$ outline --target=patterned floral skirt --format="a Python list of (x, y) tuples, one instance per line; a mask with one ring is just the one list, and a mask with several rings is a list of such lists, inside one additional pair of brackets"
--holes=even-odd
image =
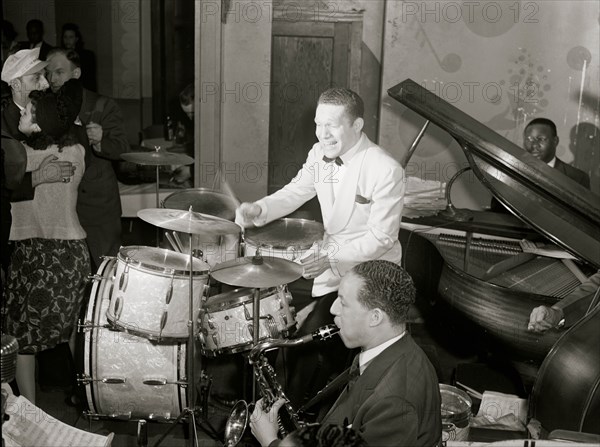
[(90, 261), (88, 249), (84, 240), (27, 239), (15, 242), (7, 277), (5, 294), (6, 302), (3, 306), (3, 332), (14, 336), (18, 339), (20, 353), (34, 353), (49, 349), (63, 342), (67, 342), (75, 329), (79, 312), (84, 300), (87, 276), (90, 272)]

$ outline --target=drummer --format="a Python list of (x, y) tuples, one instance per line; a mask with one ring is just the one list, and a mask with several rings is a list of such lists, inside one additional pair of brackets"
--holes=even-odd
[[(325, 233), (319, 254), (302, 260), (304, 278), (314, 280), (312, 289), (313, 309), (299, 329), (296, 336), (304, 335), (323, 325), (333, 321), (329, 310), (337, 295), (340, 278), (354, 266), (365, 261), (379, 259), (400, 263), (401, 247), (398, 239), (405, 186), (403, 169), (393, 157), (370, 140), (363, 131), (364, 104), (359, 95), (349, 89), (333, 88), (322, 93), (319, 98), (315, 115), (316, 134), (318, 141), (309, 152), (306, 161), (294, 179), (280, 190), (253, 203), (242, 203), (236, 211), (236, 222), (244, 227), (261, 226), (289, 214), (317, 195), (322, 213)], [(339, 345), (309, 346), (304, 353), (300, 347), (288, 351), (286, 369), (294, 373), (289, 379), (287, 393), (293, 404), (300, 405), (323, 385), (329, 376), (344, 369), (348, 353), (339, 339)], [(305, 389), (310, 382), (312, 390)]]

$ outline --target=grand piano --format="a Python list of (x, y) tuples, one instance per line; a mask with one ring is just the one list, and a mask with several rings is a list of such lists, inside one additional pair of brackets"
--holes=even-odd
[[(593, 422), (600, 410), (600, 332), (599, 306), (585, 318), (587, 337), (592, 337), (590, 353), (580, 348), (587, 343), (581, 337), (569, 340), (566, 359), (559, 360), (559, 343), (565, 344), (570, 331), (549, 331), (542, 335), (527, 331), (528, 316), (533, 308), (542, 304), (551, 305), (567, 295), (600, 268), (600, 197), (532, 156), (521, 148), (413, 81), (408, 79), (389, 89), (388, 95), (424, 118), (423, 132), (431, 122), (451, 135), (461, 147), (475, 175), (512, 214), (502, 215), (482, 211), (458, 210), (452, 206), (450, 199), (448, 208), (437, 216), (408, 222), (419, 227), (418, 237), (411, 234), (403, 240), (405, 262), (411, 263), (411, 257), (423, 256), (422, 245), (415, 249), (414, 238), (422, 238), (435, 247), (442, 260), (437, 279), (427, 273), (436, 262), (430, 258), (410, 272), (425, 289), (435, 287), (437, 294), (453, 311), (465, 317), (504, 346), (518, 359), (542, 363), (532, 398), (532, 415), (542, 419), (547, 429), (563, 428), (571, 430), (599, 432), (598, 424)], [(539, 388), (549, 383), (554, 387), (565, 388), (561, 381), (570, 382), (566, 389), (573, 388), (578, 409), (569, 408), (569, 403), (549, 405)], [(520, 239), (541, 240), (554, 244), (569, 254), (571, 259), (550, 258), (523, 250)], [(553, 373), (554, 369), (569, 370), (565, 378)], [(565, 405), (572, 416), (566, 417), (560, 405)], [(417, 145), (413, 145), (403, 162), (408, 160)], [(553, 371), (550, 377), (541, 378), (543, 372)]]

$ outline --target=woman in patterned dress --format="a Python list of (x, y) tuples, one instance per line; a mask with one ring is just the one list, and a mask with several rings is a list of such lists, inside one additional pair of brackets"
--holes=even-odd
[(12, 207), (13, 223), (11, 228), (10, 239), (14, 244), (6, 287), (6, 310), (4, 332), (16, 337), (19, 344), (16, 377), (21, 394), (35, 404), (35, 354), (64, 342), (73, 342), (78, 314), (85, 295), (86, 278), (90, 271), (90, 260), (85, 240), (86, 234), (79, 222), (76, 212), (77, 189), (85, 169), (84, 149), (69, 132), (74, 119), (72, 112), (74, 108), (70, 98), (61, 92), (55, 93), (34, 91), (30, 95), (30, 101), (21, 114), (19, 130), (28, 137), (24, 142), (27, 153), (27, 171), (35, 170), (48, 155), (73, 163), (75, 170), (73, 177), (64, 178), (63, 182), (42, 184), (36, 188), (34, 200), (14, 203)]

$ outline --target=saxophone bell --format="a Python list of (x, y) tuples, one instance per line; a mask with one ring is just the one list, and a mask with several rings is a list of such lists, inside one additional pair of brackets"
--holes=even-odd
[(250, 407), (247, 402), (243, 400), (239, 400), (234, 406), (226, 423), (224, 438), (225, 440), (224, 447), (234, 447), (239, 443), (248, 425), (250, 414)]

